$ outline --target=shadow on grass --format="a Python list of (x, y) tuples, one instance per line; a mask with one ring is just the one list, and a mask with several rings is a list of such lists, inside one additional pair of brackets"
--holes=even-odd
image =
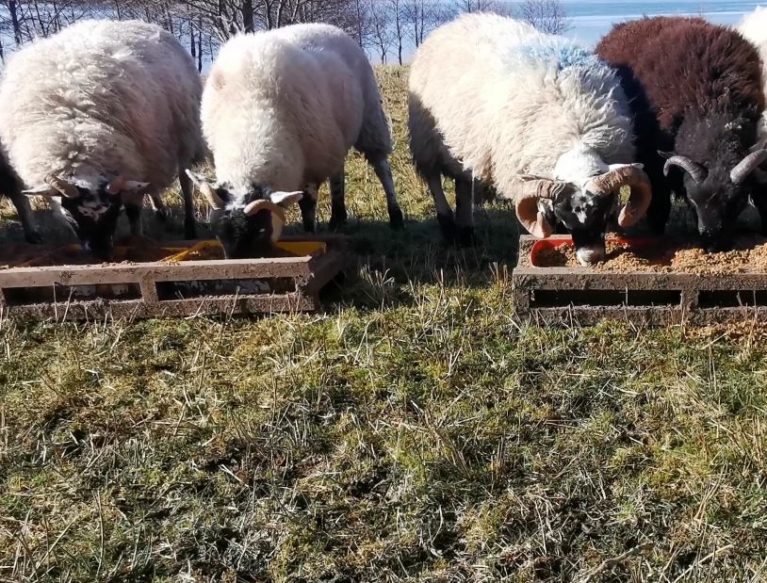
[(340, 233), (348, 237), (351, 260), (342, 282), (333, 282), (323, 293), (322, 300), (329, 306), (340, 304), (364, 308), (412, 304), (411, 287), (424, 284), (451, 287), (485, 288), (493, 278), (494, 266), (513, 268), (517, 260), (519, 235), (513, 213), (501, 208), (478, 210), (476, 218), (477, 243), (472, 247), (461, 248), (445, 243), (436, 220), (408, 221), (403, 231), (392, 231), (386, 221), (350, 221)]

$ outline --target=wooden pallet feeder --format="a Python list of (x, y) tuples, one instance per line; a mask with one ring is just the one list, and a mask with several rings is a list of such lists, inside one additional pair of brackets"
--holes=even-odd
[[(286, 238), (277, 245), (279, 257), (235, 260), (225, 260), (220, 246), (214, 241), (189, 241), (181, 243), (158, 243), (159, 247), (152, 250), (151, 259), (133, 257), (130, 247), (116, 247), (116, 262), (99, 264), (61, 264), (62, 249), (23, 245), (5, 246), (0, 261), (6, 267), (0, 270), (0, 311), (3, 317), (21, 320), (81, 320), (113, 318), (152, 318), (313, 311), (319, 308), (319, 291), (344, 268), (346, 254), (343, 237), (328, 237), (320, 239)], [(77, 249), (66, 249), (75, 258)]]
[(673, 323), (708, 324), (738, 321), (767, 317), (767, 272), (747, 272), (713, 276), (709, 275), (677, 272), (613, 272), (583, 267), (545, 267), (536, 262), (538, 245), (573, 244), (569, 236), (555, 236), (542, 242), (529, 236), (522, 236), (520, 240), (519, 262), (512, 275), (515, 309), (519, 317), (542, 323), (569, 323), (592, 324), (606, 318), (619, 319), (652, 325), (663, 325)]

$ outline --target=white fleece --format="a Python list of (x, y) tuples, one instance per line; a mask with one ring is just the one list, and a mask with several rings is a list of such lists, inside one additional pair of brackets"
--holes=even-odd
[[(767, 7), (757, 7), (754, 11), (744, 16), (738, 27), (738, 31), (758, 49), (763, 65), (763, 81), (765, 94), (767, 94)], [(761, 127), (761, 132), (763, 136), (767, 135), (767, 109), (763, 115)]]
[(322, 24), (302, 24), (271, 31), (236, 36), (223, 46), (205, 84), (201, 109), (203, 132), (214, 158), (218, 183), (226, 184), (235, 197), (234, 206), (244, 204), (246, 195), (256, 186), (278, 191), (303, 190), (307, 184), (317, 184), (342, 171), (346, 154), (353, 145), (369, 156), (390, 154), (392, 146), (389, 129), (372, 69), (364, 53), (348, 35), (338, 28)]
[(464, 15), (433, 32), (418, 50), (411, 67), (409, 85), (411, 146), (415, 162), (423, 175), (451, 168), (453, 172), (465, 172), (494, 185), (501, 196), (512, 199), (519, 190), (521, 174), (568, 181), (580, 187), (588, 177), (606, 171), (609, 164), (631, 162), (634, 158), (632, 122), (627, 100), (614, 71), (592, 54), (563, 38), (539, 32), (525, 23), (496, 15), (479, 13)]
[(0, 137), (12, 164), (26, 185), (31, 188), (41, 185), (48, 174), (55, 173), (83, 187), (96, 189), (105, 178), (120, 174), (129, 180), (149, 182), (157, 190), (169, 186), (182, 169), (201, 153), (203, 145), (199, 120), (199, 104), (202, 88), (193, 60), (174, 37), (157, 26), (139, 21), (90, 21), (73, 24), (54, 36), (31, 43), (10, 58), (0, 85)]

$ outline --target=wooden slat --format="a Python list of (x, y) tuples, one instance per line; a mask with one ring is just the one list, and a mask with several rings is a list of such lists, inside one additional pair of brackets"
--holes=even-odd
[(254, 313), (269, 313), (314, 311), (318, 306), (316, 299), (300, 292), (286, 294), (255, 296), (225, 296), (210, 298), (195, 298), (163, 301), (156, 304), (149, 304), (141, 300), (97, 301), (99, 300), (49, 303), (15, 306), (5, 306), (0, 309), (3, 317), (20, 320), (36, 320), (53, 319), (58, 321), (73, 320), (100, 319), (105, 317), (135, 319), (146, 318), (190, 317), (201, 315), (234, 315)]
[[(0, 298), (7, 298), (2, 290), (17, 295), (25, 289), (53, 288), (55, 298), (57, 290), (61, 289), (60, 295), (67, 295), (66, 286), (102, 286), (131, 284), (140, 288), (142, 298), (125, 300), (97, 298), (67, 301), (68, 297), (58, 297), (51, 303), (20, 304), (0, 302), (0, 309), (4, 317), (27, 320), (36, 319), (77, 320), (109, 317), (122, 318), (171, 317), (202, 315), (231, 315), (245, 313), (295, 312), (315, 310), (319, 307), (318, 294), (321, 287), (337, 274), (344, 264), (344, 249), (343, 238), (325, 238), (329, 248), (324, 254), (313, 257), (193, 261), (170, 264), (157, 263), (88, 265), (14, 268), (0, 271)], [(295, 291), (284, 293), (246, 293), (162, 300), (158, 295), (157, 284), (167, 282), (190, 283), (204, 281), (212, 283), (241, 280), (293, 280)]]

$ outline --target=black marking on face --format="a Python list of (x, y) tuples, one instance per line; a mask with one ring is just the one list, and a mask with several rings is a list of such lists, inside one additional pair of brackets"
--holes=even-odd
[(609, 223), (617, 208), (618, 195), (597, 195), (588, 191), (576, 191), (570, 195), (560, 197), (553, 205), (553, 213), (557, 220), (563, 224), (571, 234), (576, 250), (590, 248), (604, 250), (604, 236)]
[(225, 187), (219, 187), (215, 190), (225, 204), (224, 209), (214, 211), (211, 216), (212, 229), (217, 239), (224, 249), (225, 257), (229, 259), (255, 258), (268, 255), (272, 248), (272, 213), (267, 210), (263, 210), (253, 215), (245, 215), (243, 208), (250, 202), (265, 198), (263, 189), (257, 187), (235, 207), (230, 207), (233, 197)]
[(752, 182), (753, 178), (749, 177), (744, 183), (735, 186), (729, 178), (729, 171), (720, 172), (710, 170), (703, 182), (697, 183), (687, 174), (684, 178), (684, 185), (688, 199), (697, 216), (697, 227), (705, 248), (709, 251), (721, 251), (730, 249), (734, 242), (732, 234), (738, 217), (747, 205), (752, 188)]
[(750, 196), (756, 187), (756, 178), (753, 173), (740, 184), (733, 184), (729, 173), (748, 153), (747, 145), (756, 142), (756, 120), (759, 116), (752, 113), (736, 118), (729, 118), (724, 114), (715, 114), (704, 120), (693, 120), (683, 123), (676, 138), (676, 153), (688, 158), (702, 167), (706, 176), (699, 183), (680, 168), (672, 168), (669, 176), (670, 184), (677, 189), (681, 188), (687, 199), (697, 214), (699, 234), (707, 251), (718, 251), (730, 249), (734, 241), (732, 234), (738, 217), (747, 205)]
[(78, 236), (83, 246), (89, 250), (99, 259), (106, 260), (111, 258), (113, 251), (113, 240), (122, 206), (122, 198), (118, 195), (111, 195), (105, 191), (108, 183), (104, 183), (97, 192), (77, 187), (80, 194), (78, 198), (61, 197), (61, 205), (64, 216)]

